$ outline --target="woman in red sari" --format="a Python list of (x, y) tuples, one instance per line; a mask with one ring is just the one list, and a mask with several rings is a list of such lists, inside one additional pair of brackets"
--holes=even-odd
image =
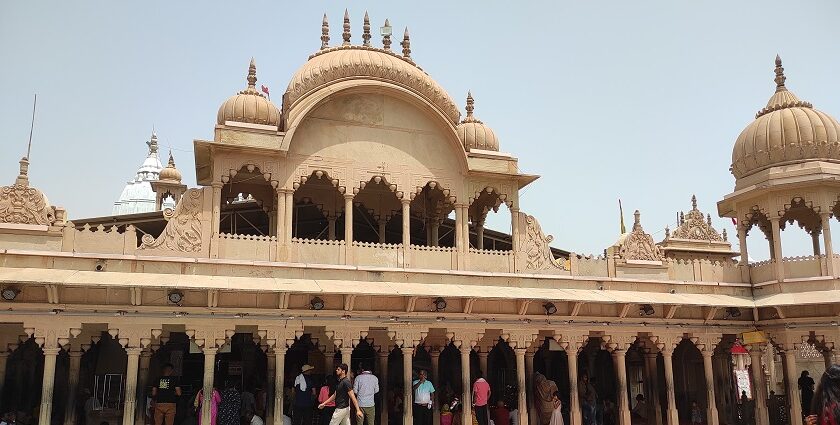
[(814, 394), (811, 410), (816, 414), (806, 417), (806, 425), (840, 425), (840, 366), (836, 365), (832, 365), (822, 376)]

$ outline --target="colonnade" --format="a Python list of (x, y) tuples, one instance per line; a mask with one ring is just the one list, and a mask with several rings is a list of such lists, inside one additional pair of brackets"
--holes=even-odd
[[(616, 373), (617, 425), (631, 425), (631, 397), (626, 376), (626, 354), (631, 348), (643, 350), (645, 385), (644, 393), (649, 403), (648, 425), (679, 425), (674, 381), (673, 354), (678, 344), (688, 339), (701, 351), (707, 402), (705, 415), (709, 425), (719, 425), (719, 414), (715, 402), (715, 377), (711, 359), (722, 335), (704, 335), (699, 337), (683, 334), (656, 336), (634, 334), (574, 333), (547, 335), (543, 332), (520, 329), (512, 330), (461, 328), (435, 329), (435, 338), (428, 337), (430, 329), (414, 326), (391, 329), (353, 328), (327, 332), (343, 362), (349, 364), (354, 349), (362, 339), (374, 340), (382, 348), (378, 354), (380, 376), (388, 376), (388, 356), (394, 346), (402, 351), (404, 401), (411, 400), (413, 359), (419, 347), (427, 347), (431, 360), (430, 378), (435, 385), (439, 380), (439, 364), (441, 348), (450, 344), (459, 351), (461, 365), (469, 365), (472, 351), (477, 351), (481, 370), (487, 374), (489, 351), (498, 343), (507, 344), (514, 354), (516, 375), (519, 425), (539, 424), (533, 412), (533, 395), (534, 358), (544, 338), (551, 338), (566, 352), (568, 365), (569, 409), (570, 425), (582, 425), (582, 411), (579, 403), (578, 356), (590, 338), (600, 338), (602, 348), (610, 352)], [(142, 327), (121, 326), (108, 331), (124, 347), (127, 359), (122, 425), (141, 425), (144, 420), (142, 411), (143, 389), (147, 384), (152, 341), (160, 338), (162, 330)], [(67, 350), (70, 360), (68, 407), (65, 413), (65, 425), (73, 424), (81, 352), (72, 335), (81, 333), (81, 328), (72, 328), (64, 332), (47, 332), (48, 337), (39, 337), (35, 330), (28, 328), (27, 333), (34, 335), (44, 354), (44, 368), (39, 423), (50, 424), (51, 420), (56, 359), (62, 350)], [(284, 406), (282, 389), (286, 378), (286, 353), (303, 333), (303, 329), (265, 327), (259, 330), (257, 336), (269, 359), (267, 375), (273, 384), (270, 393), (266, 423), (283, 425)], [(220, 347), (229, 342), (234, 330), (221, 328), (191, 329), (185, 333), (202, 351), (204, 358), (203, 387), (206, 394), (213, 390), (216, 356)], [(802, 338), (774, 339), (774, 346), (782, 353), (786, 377), (795, 377), (786, 381), (791, 425), (801, 425), (801, 412), (796, 377), (795, 351)], [(767, 397), (763, 370), (754, 366), (751, 374), (755, 391), (757, 425), (769, 425), (767, 408), (763, 402)], [(461, 366), (462, 400), (471, 400), (470, 367)], [(760, 365), (764, 343), (747, 346), (754, 365)], [(405, 424), (412, 424), (412, 403), (405, 401), (403, 419)], [(471, 403), (463, 403), (462, 423), (471, 423)], [(0, 355), (0, 385), (4, 382), (7, 351)], [(660, 382), (664, 384), (665, 414), (663, 418), (659, 405)], [(210, 405), (205, 403), (201, 413), (203, 420), (210, 420)], [(388, 409), (380, 409), (381, 423), (388, 424)], [(660, 355), (664, 363), (663, 377), (656, 364)], [(381, 392), (388, 393), (388, 381), (383, 378)], [(435, 425), (438, 420), (439, 407), (435, 406)]]

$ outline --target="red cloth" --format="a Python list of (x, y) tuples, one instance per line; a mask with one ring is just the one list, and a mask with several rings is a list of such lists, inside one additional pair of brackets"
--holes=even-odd
[(491, 417), (495, 425), (510, 425), (510, 412), (507, 408), (503, 407), (497, 407), (492, 410)]

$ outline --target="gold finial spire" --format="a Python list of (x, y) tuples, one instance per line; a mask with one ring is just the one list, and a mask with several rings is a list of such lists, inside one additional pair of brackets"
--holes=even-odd
[(255, 60), (252, 56), (249, 66), (249, 69), (247, 78), (248, 84), (248, 88), (255, 89), (255, 85), (257, 81), (256, 74), (256, 67)]
[(345, 9), (343, 27), (343, 31), (342, 35), (343, 39), (343, 45), (351, 45), (350, 40), (351, 36), (350, 29), (350, 22), (349, 13), (347, 9)]
[(774, 81), (776, 82), (776, 92), (778, 92), (786, 90), (785, 84), (786, 78), (784, 74), (784, 69), (782, 66), (782, 61), (778, 53), (775, 60), (775, 77)]
[(691, 201), (693, 210), (697, 210), (697, 203), (696, 196), (694, 195), (692, 195)]
[(381, 30), (383, 37), (383, 47), (385, 51), (391, 51), (391, 26), (389, 21), (386, 17), (385, 23)]
[(328, 47), (330, 38), (329, 35), (329, 27), (327, 14), (325, 13), (323, 17), (322, 24), (322, 31), (321, 40), (322, 42), (321, 49), (325, 49)]
[(410, 43), (409, 31), (407, 27), (406, 26), (404, 33), (404, 38), (401, 44), (402, 48), (403, 47), (402, 51), (403, 55), (406, 59), (411, 59), (410, 54), (411, 54)]
[(370, 32), (370, 23), (369, 16), (367, 11), (365, 11), (363, 26), (363, 46), (370, 46), (371, 33)]

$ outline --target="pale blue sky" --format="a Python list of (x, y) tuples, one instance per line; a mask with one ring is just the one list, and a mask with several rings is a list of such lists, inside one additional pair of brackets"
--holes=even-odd
[[(599, 253), (618, 237), (617, 198), (623, 200), (628, 226), (634, 209), (641, 209), (643, 226), (660, 241), (665, 224), (674, 227), (676, 211), (689, 208), (690, 195), (696, 193), (702, 210), (716, 215), (715, 203), (731, 190), (735, 182), (728, 170), (733, 142), (773, 92), (773, 59), (778, 52), (784, 61), (789, 89), (827, 113), (840, 118), (839, 1), (813, 1), (489, 1), (452, 2), (330, 1), (173, 2), (43, 1), (0, 2), (0, 184), (12, 183), (28, 137), (32, 96), (37, 91), (39, 99), (31, 168), (31, 183), (45, 191), (52, 203), (66, 207), (71, 218), (108, 215), (123, 186), (142, 161), (153, 124), (164, 148), (171, 145), (188, 184), (195, 184), (191, 140), (211, 138), (218, 105), (243, 86), (249, 57), (257, 58), (260, 83), (268, 85), (278, 101), (291, 75), (320, 44), (320, 20), (325, 11), (331, 18), (333, 43), (339, 40), (344, 7), (350, 8), (355, 42), (360, 40), (361, 18), (367, 9), (376, 28), (388, 17), (399, 33), (409, 25), (414, 59), (459, 102), (471, 89), (476, 99), (476, 115), (495, 129), (503, 150), (519, 156), (521, 170), (543, 176), (522, 193), (521, 209), (537, 216), (546, 232), (555, 235), (555, 246), (581, 253)], [(810, 242), (797, 231), (784, 234), (785, 255), (808, 253)], [(767, 246), (751, 236), (751, 257), (766, 258)], [(736, 239), (730, 220), (714, 218), (716, 224)]]

